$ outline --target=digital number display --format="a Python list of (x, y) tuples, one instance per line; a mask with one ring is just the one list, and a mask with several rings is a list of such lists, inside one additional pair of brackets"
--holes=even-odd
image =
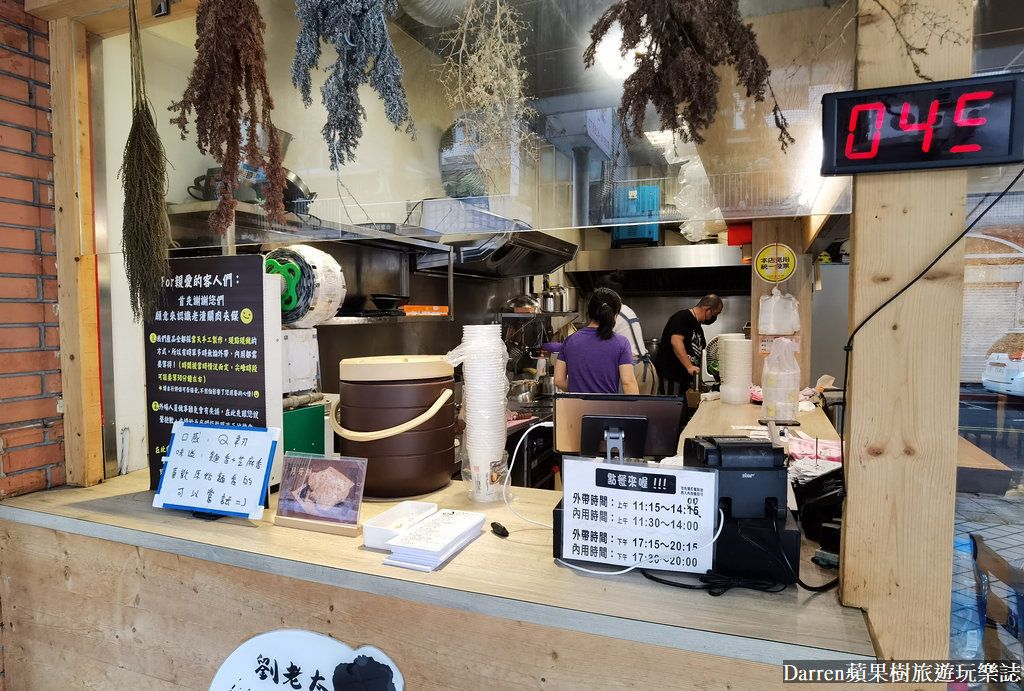
[(1019, 102), (1024, 96), (1024, 74), (996, 76), (826, 94), (823, 98), (823, 149), (822, 175), (832, 175), (999, 164), (1024, 161), (1024, 128), (1019, 121), (1024, 110)]

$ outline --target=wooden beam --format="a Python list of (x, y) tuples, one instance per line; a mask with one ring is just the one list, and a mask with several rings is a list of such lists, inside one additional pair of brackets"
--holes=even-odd
[[(964, 265), (962, 244), (955, 248), (920, 281), (868, 322), (855, 336), (847, 385), (847, 492), (842, 531), (841, 590), (843, 603), (864, 608), (879, 656), (886, 659), (945, 659), (949, 644), (950, 591), (957, 443), (958, 388)], [(966, 173), (960, 170), (856, 176), (855, 180), (850, 283), (850, 325), (851, 331), (920, 272), (965, 226)], [(927, 42), (925, 53), (913, 54), (922, 71), (937, 80), (969, 76), (971, 68), (972, 10), (963, 0), (874, 0), (860, 4), (858, 39), (858, 88), (868, 88), (919, 81), (900, 35)], [(935, 26), (948, 33), (940, 43)], [(892, 17), (899, 17), (899, 33)]]
[[(121, 5), (104, 12), (81, 17), (79, 21), (84, 25), (89, 33), (98, 35), (105, 38), (128, 32), (128, 11), (126, 5)], [(171, 13), (162, 17), (154, 17), (140, 5), (139, 25), (143, 30), (166, 23), (194, 17), (200, 0), (179, 0), (171, 6)]]
[(68, 484), (85, 486), (99, 483), (103, 478), (102, 449), (102, 424), (98, 330), (98, 294), (93, 226), (87, 41), (84, 28), (68, 19), (50, 21), (49, 30), (51, 52), (50, 61), (54, 169), (58, 303), (60, 312), (61, 370), (65, 432), (66, 477)]
[[(804, 225), (804, 219), (754, 219), (753, 224), (752, 251), (755, 255), (761, 248), (773, 243), (785, 244), (797, 253), (798, 262), (792, 276), (778, 285), (781, 292), (794, 295), (799, 303), (801, 327), (799, 334), (800, 350), (798, 357), (801, 373), (800, 385), (802, 389), (809, 385), (811, 353), (811, 308), (813, 272), (812, 256), (801, 254)], [(761, 296), (770, 294), (775, 285), (760, 279), (755, 270), (751, 284), (751, 335), (754, 351), (752, 367), (753, 383), (760, 385), (766, 355), (759, 354), (760, 333), (758, 327), (760, 300)]]
[[(64, 18), (78, 20), (87, 32), (104, 37), (112, 36), (128, 32), (128, 14), (127, 3), (119, 0), (26, 0), (26, 11), (35, 16), (48, 21)], [(161, 17), (153, 17), (146, 2), (139, 4), (139, 24), (142, 29), (189, 17), (194, 17), (200, 0), (173, 0), (169, 14)]]
[(76, 17), (105, 11), (119, 5), (126, 5), (126, 3), (109, 0), (25, 0), (25, 11), (44, 20), (51, 21), (58, 19)]

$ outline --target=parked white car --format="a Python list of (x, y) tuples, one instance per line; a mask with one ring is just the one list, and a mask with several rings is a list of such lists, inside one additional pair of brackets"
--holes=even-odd
[(1015, 329), (1010, 331), (1002, 338), (994, 344), (989, 353), (982, 379), (982, 383), (985, 389), (995, 392), (1024, 397), (1024, 329)]

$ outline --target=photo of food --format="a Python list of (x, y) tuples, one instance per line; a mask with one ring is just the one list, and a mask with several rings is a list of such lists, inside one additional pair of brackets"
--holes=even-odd
[(326, 521), (343, 524), (357, 524), (364, 485), (367, 459), (346, 457), (334, 459), (317, 456), (308, 456), (285, 454), (277, 511), (277, 515), (282, 517)]

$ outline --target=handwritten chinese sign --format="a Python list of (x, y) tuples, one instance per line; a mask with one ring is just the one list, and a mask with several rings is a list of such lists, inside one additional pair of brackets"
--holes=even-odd
[(758, 252), (753, 261), (754, 268), (757, 274), (764, 280), (771, 283), (776, 283), (784, 281), (791, 277), (797, 266), (797, 256), (789, 246), (778, 243), (774, 243), (762, 247)]
[(717, 475), (712, 471), (678, 468), (659, 468), (641, 464), (608, 463), (584, 458), (563, 458), (563, 487), (562, 556), (566, 559), (675, 571), (703, 573), (712, 567), (713, 555), (712, 539), (717, 518)]
[(256, 636), (242, 643), (222, 664), (209, 687), (210, 691), (256, 691), (278, 689), (299, 689), (313, 691), (338, 691), (342, 689), (386, 689), (397, 691), (404, 691), (404, 678), (392, 660), (380, 650), (372, 646), (363, 646), (354, 650), (346, 644), (324, 635), (302, 630), (278, 630)]
[(153, 507), (182, 509), (257, 519), (262, 517), (272, 462), (279, 446), (280, 430), (274, 429), (179, 422), (174, 423), (165, 465), (153, 503)]
[(164, 281), (162, 305), (145, 325), (145, 341), (151, 489), (158, 485), (161, 459), (166, 453), (172, 425), (177, 421), (267, 427), (266, 343), (263, 303), (264, 266), (261, 255), (175, 258), (170, 263), (172, 275)]

